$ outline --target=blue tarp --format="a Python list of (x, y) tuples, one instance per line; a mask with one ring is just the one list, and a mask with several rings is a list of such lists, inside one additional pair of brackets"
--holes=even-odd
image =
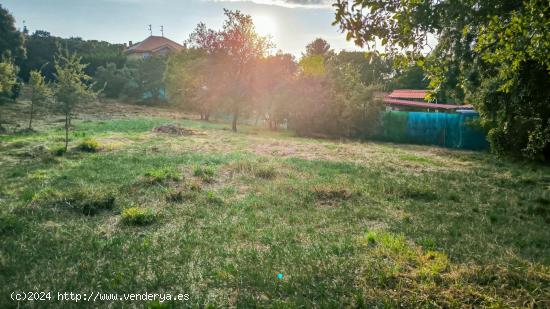
[(382, 114), (382, 131), (381, 138), (388, 141), (423, 144), (437, 145), (450, 148), (468, 149), (477, 150), (486, 149), (488, 146), (484, 132), (479, 127), (476, 123), (479, 118), (478, 113), (459, 113), (455, 114), (443, 113), (415, 112), (389, 111)]

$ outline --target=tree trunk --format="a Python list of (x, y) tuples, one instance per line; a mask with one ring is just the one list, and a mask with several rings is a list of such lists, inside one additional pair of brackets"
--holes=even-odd
[(69, 117), (69, 113), (67, 111), (65, 114), (65, 151), (67, 151), (68, 147), (68, 141), (69, 125), (70, 121)]
[(35, 103), (31, 102), (31, 106), (30, 115), (29, 125), (28, 129), (31, 130), (32, 130), (33, 112), (34, 114), (34, 104)]
[(234, 113), (233, 115), (232, 124), (232, 130), (233, 132), (237, 132), (237, 127), (238, 113)]
[(204, 119), (205, 121), (209, 121), (209, 115), (210, 117), (209, 112), (205, 112)]

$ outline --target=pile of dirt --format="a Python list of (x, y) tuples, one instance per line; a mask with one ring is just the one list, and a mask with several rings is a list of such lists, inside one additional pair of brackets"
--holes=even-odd
[(183, 136), (194, 135), (195, 131), (194, 130), (186, 129), (177, 125), (173, 124), (168, 124), (170, 125), (165, 125), (153, 128), (153, 132), (157, 133), (161, 133), (175, 135)]

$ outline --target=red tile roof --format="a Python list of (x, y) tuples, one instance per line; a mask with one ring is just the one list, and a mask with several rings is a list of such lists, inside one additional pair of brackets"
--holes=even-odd
[(177, 51), (183, 49), (183, 46), (171, 40), (164, 37), (154, 36), (150, 36), (141, 42), (133, 45), (126, 50), (127, 53), (141, 53), (148, 52), (152, 53), (157, 51), (163, 48), (169, 48), (170, 50)]
[(407, 106), (414, 107), (426, 108), (439, 109), (451, 110), (466, 109), (471, 109), (474, 107), (471, 105), (461, 105), (439, 104), (421, 102), (405, 100), (393, 99), (388, 96), (384, 100), (385, 103), (391, 105)]
[(401, 89), (399, 90), (394, 90), (389, 96), (390, 98), (399, 99), (424, 99), (429, 92), (429, 90), (415, 90)]

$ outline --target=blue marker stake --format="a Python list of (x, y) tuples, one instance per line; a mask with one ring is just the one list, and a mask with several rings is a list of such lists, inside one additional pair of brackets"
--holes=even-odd
[(277, 278), (281, 280), (281, 278), (282, 280), (284, 276), (283, 275), (283, 274), (279, 273), (277, 276)]

